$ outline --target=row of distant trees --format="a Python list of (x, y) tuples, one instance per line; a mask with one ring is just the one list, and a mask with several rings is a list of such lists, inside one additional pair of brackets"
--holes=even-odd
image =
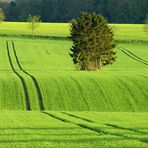
[[(70, 55), (73, 60), (74, 64), (76, 65), (79, 70), (94, 71), (100, 70), (102, 66), (107, 66), (105, 65), (113, 64), (116, 60), (116, 53), (114, 49), (117, 45), (114, 38), (114, 34), (112, 29), (108, 24), (106, 20), (102, 15), (96, 13), (92, 13), (84, 12), (77, 18), (74, 18), (71, 22), (70, 33), (70, 37), (73, 43), (71, 50)], [(34, 39), (34, 35), (35, 31), (38, 27), (41, 21), (39, 15), (29, 15), (28, 19), (27, 20), (29, 23), (29, 28), (31, 29), (32, 33), (32, 39)], [(0, 21), (4, 21), (5, 17), (5, 15), (2, 9), (0, 9)], [(145, 23), (144, 28), (147, 33), (148, 31), (148, 14)]]
[[(39, 27), (41, 20), (39, 15), (34, 15), (33, 17), (30, 13), (27, 19), (27, 20), (29, 24), (29, 29), (31, 30), (32, 36), (32, 40), (34, 38), (34, 34), (36, 29)], [(0, 22), (3, 22), (5, 20), (5, 16), (4, 12), (2, 8), (0, 8)]]
[(144, 23), (145, 18), (147, 13), (148, 13), (148, 0), (4, 0), (0, 2), (0, 8), (3, 8), (4, 11), (6, 16), (6, 21), (26, 21), (28, 17), (29, 14), (33, 15), (37, 15), (41, 16), (41, 20), (44, 22), (67, 22), (74, 18), (78, 17), (82, 11), (93, 12), (95, 11), (101, 14), (107, 18), (108, 22), (113, 23)]

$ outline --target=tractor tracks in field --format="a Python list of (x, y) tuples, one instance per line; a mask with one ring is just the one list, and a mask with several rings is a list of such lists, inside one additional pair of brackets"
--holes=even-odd
[(12, 69), (12, 70), (18, 77), (21, 81), (23, 88), (25, 98), (26, 104), (26, 110), (29, 110), (27, 111), (31, 110), (30, 102), (29, 98), (28, 91), (26, 83), (24, 79), (19, 73), (19, 71), (18, 73), (14, 66), (11, 56), (10, 52), (9, 45), (8, 41), (6, 41), (6, 45), (7, 53), (10, 65)]
[[(17, 54), (15, 46), (14, 41), (11, 42), (12, 45), (12, 49), (16, 63), (20, 71), (29, 77), (30, 77), (34, 85), (38, 99), (38, 103), (39, 103), (40, 110), (44, 110), (43, 98), (42, 95), (39, 84), (36, 78), (32, 75), (23, 69), (21, 65), (18, 57)], [(26, 82), (25, 84), (25, 80), (22, 75), (18, 73), (16, 69), (15, 71), (15, 68), (14, 68), (10, 52), (8, 41), (6, 42), (7, 46), (8, 55), (10, 63), (11, 66), (13, 71), (19, 76), (20, 79), (21, 77), (22, 84), (24, 89), (26, 101), (26, 108), (27, 110), (31, 110), (29, 98), (27, 87)]]
[(140, 57), (136, 55), (129, 50), (122, 47), (122, 49), (126, 51), (137, 58), (138, 59), (144, 62), (148, 63), (148, 61), (144, 59), (143, 59)]
[(124, 48), (123, 48), (119, 47), (121, 48), (117, 48), (126, 55), (134, 60), (136, 60), (138, 62), (142, 63), (146, 65), (148, 65), (148, 61), (143, 59), (140, 57), (136, 55), (130, 51)]
[(125, 127), (120, 126), (108, 123), (99, 122), (97, 121), (91, 120), (87, 118), (76, 115), (68, 112), (63, 111), (61, 112), (60, 113), (70, 116), (74, 118), (79, 119), (83, 121), (85, 121), (91, 123), (97, 123), (102, 124), (106, 126), (115, 128), (116, 129), (121, 129), (131, 131), (137, 133), (144, 134), (148, 134), (148, 132), (139, 131), (139, 130), (131, 128)]
[(96, 122), (86, 118), (77, 116), (78, 115), (71, 114), (63, 111), (63, 112), (60, 113), (65, 114), (72, 117), (86, 121), (92, 123), (96, 123)]
[[(117, 130), (123, 130), (133, 132), (138, 134), (142, 134), (147, 135), (148, 133), (147, 133), (137, 130), (131, 128), (127, 128), (111, 124), (104, 123), (98, 122), (96, 122), (92, 120), (87, 119), (87, 118), (80, 117), (76, 115), (71, 114), (66, 112), (61, 112), (57, 115), (56, 113), (47, 112), (43, 111), (45, 112), (40, 112), (46, 115), (62, 122), (72, 124), (77, 126), (86, 130), (89, 130), (94, 132), (100, 135), (104, 135), (103, 134), (112, 136), (116, 136), (120, 138), (123, 138), (129, 140), (133, 140), (148, 144), (147, 138), (142, 138), (134, 137), (126, 135), (123, 133), (119, 133), (110, 131), (109, 127), (110, 128)], [(105, 126), (102, 128), (99, 126), (96, 125), (99, 124)], [(75, 120), (77, 121), (75, 121), (74, 121), (70, 119), (69, 118), (73, 118)], [(67, 115), (67, 117), (63, 117), (62, 114), (65, 115)], [(83, 122), (78, 122), (77, 119), (78, 121), (78, 119), (82, 121)], [(68, 120), (67, 118), (68, 117)]]
[(19, 61), (16, 51), (14, 41), (12, 41), (12, 45), (14, 54), (16, 59), (16, 61), (21, 71), (25, 74), (29, 76), (32, 80), (34, 84), (38, 98), (38, 99), (40, 110), (44, 110), (43, 98), (42, 95), (39, 84), (36, 78), (32, 75), (23, 69)]

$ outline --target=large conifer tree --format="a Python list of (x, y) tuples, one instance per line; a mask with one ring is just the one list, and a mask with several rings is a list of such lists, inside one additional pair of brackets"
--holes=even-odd
[(116, 58), (115, 55), (116, 54), (113, 50), (116, 46), (114, 38), (114, 34), (112, 30), (107, 23), (107, 22), (104, 17), (99, 14), (95, 13), (90, 14), (92, 13), (83, 12), (80, 16), (81, 17), (72, 20), (71, 27), (71, 38), (73, 42), (73, 46), (72, 46), (70, 55), (73, 59), (74, 63), (78, 66), (80, 70), (84, 70), (93, 71), (100, 69), (101, 67), (109, 64), (113, 64)]

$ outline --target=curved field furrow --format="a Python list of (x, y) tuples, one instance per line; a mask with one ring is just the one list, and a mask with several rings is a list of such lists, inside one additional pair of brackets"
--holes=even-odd
[[(122, 78), (118, 76), (115, 77), (111, 76), (107, 78), (103, 76), (95, 76), (91, 78), (87, 76), (83, 75), (79, 75), (79, 77), (75, 77), (75, 78), (79, 83), (79, 85), (72, 79), (73, 75), (55, 75), (54, 73), (54, 76), (50, 75), (46, 76), (47, 77), (42, 78), (38, 75), (37, 77), (39, 81), (43, 91), (44, 96), (45, 108), (47, 110), (51, 110), (80, 111), (146, 111), (147, 109), (148, 108), (143, 108), (143, 103), (145, 102), (145, 107), (147, 104), (147, 99), (145, 95), (141, 93), (140, 87), (142, 86), (146, 93), (147, 89), (146, 84), (146, 81), (144, 87), (143, 84), (144, 84), (142, 79), (138, 81), (137, 80), (140, 78), (135, 77), (135, 80), (137, 83), (134, 84), (131, 80), (133, 76), (133, 75), (127, 77), (123, 76)], [(83, 97), (82, 90), (85, 94), (85, 97), (87, 101), (87, 107)], [(81, 89), (78, 88), (81, 86)]]
[[(88, 120), (82, 120), (84, 119), (88, 119), (94, 122), (91, 123), (97, 123), (110, 127), (114, 128), (118, 130), (122, 130), (131, 132), (140, 136), (142, 134), (144, 139), (145, 136), (145, 142), (147, 139), (148, 131), (146, 127), (147, 127), (147, 117), (145, 119), (145, 115), (147, 116), (147, 113), (143, 113), (142, 117), (140, 112), (140, 116), (138, 113), (129, 113), (125, 112), (123, 113), (117, 112), (119, 113), (114, 112), (110, 113), (106, 112), (107, 113), (99, 112), (69, 112), (66, 114), (72, 116), (70, 117), (78, 118), (74, 120), (81, 119), (83, 122)], [(138, 121), (135, 123), (133, 123), (133, 120)], [(127, 121), (132, 123), (129, 125), (127, 122)], [(143, 125), (143, 128), (141, 128), (141, 125)], [(84, 123), (88, 123), (90, 122), (86, 122)], [(122, 115), (122, 119), (121, 117)]]
[[(121, 105), (120, 107), (119, 103), (121, 100), (119, 98), (120, 95), (121, 93), (120, 91), (120, 94), (119, 94), (118, 93), (118, 98), (117, 95), (117, 91), (115, 96), (115, 89), (116, 87), (119, 91), (119, 89), (114, 82), (112, 76), (111, 78), (106, 80), (102, 81), (102, 85), (104, 85), (104, 89), (107, 88), (106, 90), (108, 94), (108, 98), (109, 100), (112, 104), (111, 112), (112, 111), (120, 111), (121, 109), (120, 110)], [(117, 99), (118, 101), (115, 100)]]
[(122, 47), (122, 49), (126, 51), (138, 59), (146, 63), (148, 63), (148, 61), (143, 59), (140, 57), (131, 52), (131, 51), (126, 49)]
[(129, 131), (141, 134), (148, 135), (148, 132), (137, 130), (139, 129), (129, 128), (131, 127), (128, 128), (121, 125), (117, 125), (108, 123), (104, 123), (99, 121), (91, 120), (87, 118), (80, 115), (78, 115), (75, 113), (66, 112), (62, 112), (60, 113), (65, 114), (71, 117), (76, 118), (76, 120), (79, 119), (83, 121), (85, 121), (89, 123), (96, 123), (103, 124), (103, 125), (117, 129), (119, 129), (120, 131), (120, 129)]
[[(69, 110), (73, 108), (73, 109), (77, 110), (79, 107), (79, 103), (78, 99), (75, 98), (73, 94), (77, 92), (74, 92), (74, 88), (72, 83), (71, 82), (71, 78), (67, 77), (67, 79), (63, 79), (63, 77), (58, 76), (58, 77), (61, 81), (62, 82), (66, 92), (64, 92), (65, 96), (66, 96), (66, 100), (67, 108), (65, 108), (65, 110)], [(75, 101), (71, 102), (71, 99)]]
[[(67, 104), (64, 103), (66, 103), (64, 98), (65, 94), (64, 95), (63, 88), (64, 90), (62, 83), (61, 85), (61, 81), (57, 78), (52, 77), (51, 79), (53, 84), (51, 84), (55, 86), (54, 87), (53, 89), (50, 85), (50, 82), (48, 87), (48, 89), (45, 89), (45, 86), (44, 89), (46, 90), (43, 91), (47, 91), (50, 90), (51, 95), (52, 94), (54, 90), (55, 99), (54, 97), (53, 99), (52, 95), (50, 99), (50, 96), (48, 96), (46, 97), (47, 101), (48, 102), (51, 102), (49, 103), (54, 105), (52, 105), (53, 107), (51, 108), (47, 107), (47, 110), (61, 110), (65, 109), (65, 108)], [(48, 107), (48, 103), (47, 103), (47, 104)], [(56, 101), (56, 105), (55, 103)]]
[(112, 111), (122, 111), (123, 110), (122, 107), (124, 106), (120, 105), (124, 102), (125, 105), (125, 101), (123, 101), (122, 97), (121, 99), (121, 94), (123, 90), (121, 89), (120, 88), (116, 82), (115, 82), (113, 77), (109, 78), (111, 79), (106, 80), (105, 88), (106, 86), (108, 88), (107, 91), (109, 94), (109, 98), (111, 102), (112, 100), (113, 104), (114, 107)]
[[(98, 98), (99, 98), (100, 102), (98, 101), (94, 104), (97, 105), (100, 109), (103, 108), (106, 110), (109, 106), (107, 104), (106, 98), (103, 90), (101, 86), (100, 87), (100, 83), (98, 83), (96, 79), (90, 78), (88, 79), (90, 79), (93, 84), (94, 82), (95, 87), (96, 85), (96, 89), (95, 92), (96, 90), (95, 94), (96, 94), (96, 98), (98, 96)], [(96, 93), (97, 91), (98, 92), (99, 92), (100, 95), (99, 96), (97, 95), (97, 93)]]
[(9, 47), (8, 40), (6, 43), (7, 52), (10, 64), (13, 71), (20, 79), (21, 80), (24, 92), (26, 103), (26, 108), (27, 110), (31, 110), (29, 98), (27, 87), (24, 79), (15, 69), (11, 58)]
[(7, 50), (9, 55), (8, 57), (9, 57), (11, 64), (12, 67), (14, 72), (17, 73), (17, 77), (18, 75), (20, 79), (21, 79), (25, 95), (23, 96), (25, 96), (26, 104), (26, 109), (29, 110), (38, 110), (39, 108), (38, 98), (37, 100), (36, 97), (37, 99), (37, 95), (35, 91), (36, 91), (34, 87), (33, 82), (32, 83), (30, 77), (29, 77), (25, 74), (24, 73), (20, 68), (20, 64), (19, 66), (15, 53), (13, 49), (13, 44), (8, 44), (8, 49), (10, 50)]
[[(56, 93), (58, 92), (59, 93), (59, 97), (57, 97), (57, 101), (54, 102), (58, 102), (58, 100), (60, 100), (59, 103), (59, 108), (56, 109), (59, 110), (64, 110), (62, 109), (67, 110), (68, 110), (69, 106), (66, 98), (66, 88), (65, 90), (62, 80), (61, 82), (61, 78), (60, 80), (58, 76), (51, 79), (55, 80), (54, 81), (56, 88), (57, 86), (58, 91)], [(54, 103), (53, 101), (52, 103)]]
[(83, 100), (84, 105), (86, 106), (86, 110), (90, 110), (90, 106), (87, 101), (88, 101), (88, 96), (86, 95), (84, 90), (83, 89), (83, 84), (82, 86), (80, 82), (79, 84), (79, 80), (75, 79), (74, 77), (70, 76), (71, 80), (76, 84), (78, 90), (79, 90)]
[[(136, 110), (142, 111), (146, 111), (147, 113), (148, 109), (147, 105), (148, 97), (148, 93), (147, 95), (148, 90), (147, 83), (148, 85), (148, 81), (143, 80), (145, 81), (142, 80), (144, 79), (140, 79), (140, 80), (136, 78), (136, 79), (132, 77), (129, 77), (128, 80), (130, 82), (133, 84), (133, 88), (132, 86), (130, 90), (129, 90), (132, 95), (133, 93), (133, 97), (132, 98), (135, 103)], [(139, 100), (140, 97), (140, 102)], [(138, 107), (137, 105), (138, 103)]]
[(21, 81), (20, 80), (17, 76), (12, 73), (10, 74), (4, 74), (2, 78), (2, 74), (1, 73), (0, 84), (0, 110), (26, 110), (26, 104), (23, 90)]
[(130, 90), (129, 89), (129, 85), (131, 84), (126, 84), (126, 81), (120, 78), (117, 78), (118, 83), (120, 86), (120, 88), (121, 94), (123, 90), (123, 99), (125, 99), (125, 105), (129, 107), (127, 107), (125, 108), (129, 110), (127, 111), (133, 111), (134, 113), (135, 109), (132, 107), (135, 107), (135, 103), (134, 105), (135, 102), (132, 101), (132, 98), (135, 96), (132, 96)]
[(128, 56), (133, 59), (137, 61), (138, 62), (142, 63), (146, 65), (148, 65), (148, 63), (147, 63), (142, 60), (140, 60), (136, 57), (124, 50), (120, 49), (120, 51), (121, 51)]
[(25, 96), (24, 95), (22, 84), (21, 80), (18, 77), (12, 70), (9, 60), (7, 51), (6, 46), (6, 41), (0, 40), (0, 110), (4, 110), (8, 109), (11, 110), (26, 110)]
[(91, 123), (95, 123), (96, 122), (89, 119), (83, 118), (85, 117), (80, 117), (76, 115), (66, 112), (60, 112), (63, 114), (69, 115), (69, 116), (83, 120)]
[(112, 81), (114, 82), (115, 89), (114, 94), (116, 92), (117, 93), (118, 91), (118, 95), (117, 99), (115, 95), (114, 98), (115, 99), (116, 99), (118, 103), (118, 107), (121, 108), (117, 111), (125, 111), (123, 110), (129, 111), (133, 111), (133, 108), (131, 103), (129, 99), (130, 96), (131, 98), (130, 93), (129, 95), (126, 87), (124, 87), (124, 86), (120, 80), (116, 78), (115, 77)]
[[(141, 80), (141, 83), (137, 83), (138, 79), (136, 82), (135, 79), (131, 78), (128, 79), (132, 82), (130, 83), (133, 83), (137, 88), (134, 94), (136, 94), (136, 97), (133, 97), (134, 101), (135, 101), (137, 102), (135, 103), (140, 105), (137, 107), (139, 107), (139, 109), (143, 107), (143, 110), (147, 112), (148, 111), (148, 107), (146, 102), (148, 101), (148, 94), (147, 91), (148, 93), (148, 88), (147, 87), (143, 89), (140, 88), (143, 88), (143, 84), (145, 84), (146, 87), (148, 83), (148, 81), (142, 80), (141, 78), (140, 82)], [(139, 97), (141, 99), (141, 103), (140, 104), (139, 103)], [(141, 106), (140, 108), (139, 106)]]
[(12, 45), (15, 57), (18, 65), (21, 71), (22, 71), (31, 78), (34, 84), (36, 90), (37, 96), (38, 94), (38, 98), (40, 109), (40, 110), (44, 110), (44, 107), (42, 94), (37, 80), (35, 77), (24, 70), (21, 65), (18, 58), (15, 47), (14, 43), (12, 40)]
[(116, 105), (114, 102), (114, 99), (116, 98), (112, 98), (111, 91), (110, 92), (110, 87), (112, 87), (112, 83), (109, 83), (109, 80), (105, 80), (104, 78), (103, 82), (100, 78), (100, 81), (98, 78), (98, 83), (102, 84), (101, 85), (101, 89), (102, 88), (104, 94), (106, 94), (106, 97), (103, 98), (106, 99), (107, 103), (106, 101), (107, 106), (107, 110), (114, 111), (116, 111), (117, 110)]
[[(85, 129), (95, 132), (101, 134), (99, 133), (120, 137), (133, 141), (133, 140), (135, 141), (139, 141), (141, 143), (148, 144), (147, 138), (145, 138), (147, 135), (147, 133), (143, 139), (143, 136), (141, 139), (141, 132), (140, 134), (136, 132), (137, 137), (133, 136), (135, 135), (135, 131), (130, 131), (130, 132), (129, 136), (126, 131), (128, 129), (123, 129), (111, 126), (110, 126), (107, 124), (100, 125), (102, 124), (100, 123), (91, 123), (87, 121), (85, 121), (82, 119), (77, 119), (77, 121), (75, 117), (72, 117), (66, 114), (58, 113), (45, 112), (45, 114), (47, 114), (49, 116), (66, 123), (70, 123), (78, 126)], [(99, 127), (102, 126), (101, 128)], [(111, 128), (108, 128), (109, 127)]]

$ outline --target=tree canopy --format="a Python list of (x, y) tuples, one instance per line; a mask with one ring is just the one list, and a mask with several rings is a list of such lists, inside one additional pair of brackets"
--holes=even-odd
[(148, 13), (148, 0), (71, 0), (19, 0), (14, 0), (16, 1), (8, 0), (4, 0), (0, 2), (0, 8), (3, 8), (4, 11), (6, 16), (6, 21), (26, 21), (27, 18), (29, 14), (34, 15), (40, 15), (43, 22), (68, 22), (73, 18), (78, 17), (82, 11), (93, 12), (95, 11), (103, 15), (107, 19), (109, 23), (144, 23), (145, 18), (147, 13)]
[(112, 30), (107, 23), (107, 22), (104, 17), (99, 14), (95, 13), (91, 13), (83, 12), (78, 18), (74, 19), (73, 20), (71, 24), (71, 31), (70, 29), (71, 34), (71, 38), (73, 42), (73, 47), (72, 45), (70, 56), (72, 57), (73, 61), (77, 66), (80, 70), (95, 71), (99, 69), (103, 66), (114, 63), (116, 58), (116, 52), (112, 50), (114, 49), (116, 45), (114, 39), (114, 34)]

